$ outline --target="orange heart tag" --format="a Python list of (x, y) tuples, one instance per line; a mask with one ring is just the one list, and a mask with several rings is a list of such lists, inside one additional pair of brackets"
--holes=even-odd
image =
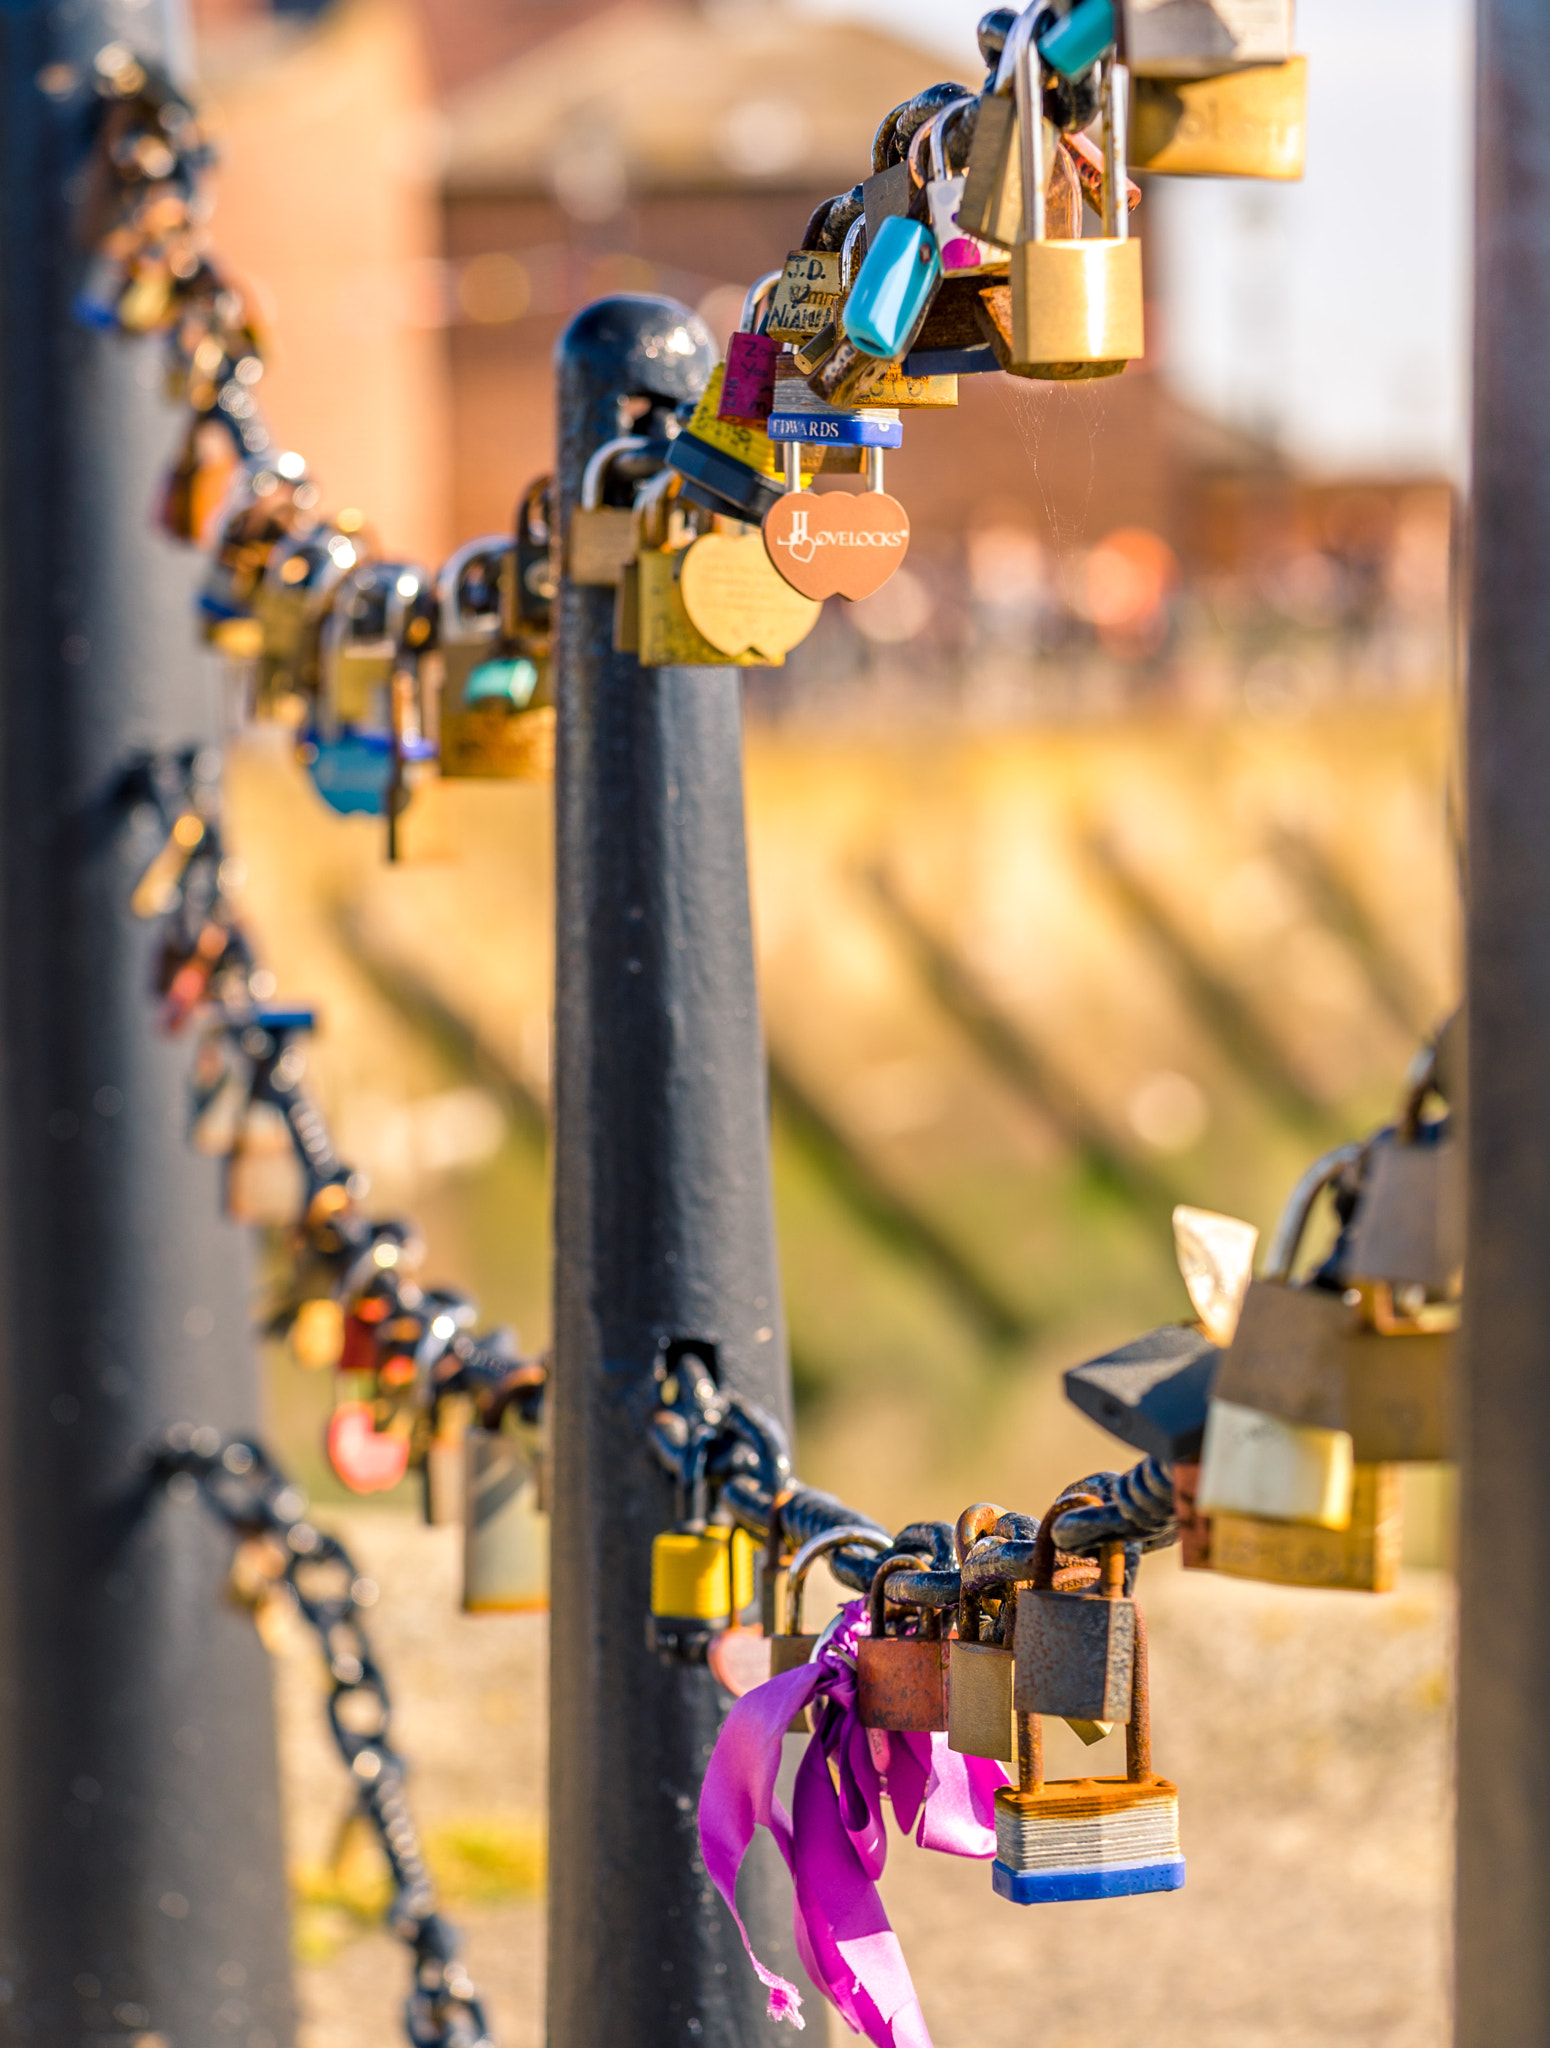
[(854, 600), (870, 596), (884, 584), (903, 561), (910, 537), (909, 515), (897, 500), (880, 491), (817, 493), (802, 491), (786, 493), (768, 510), (763, 523), (763, 541), (769, 556), (780, 576), (802, 595), (819, 600), (835, 594)]
[(400, 1482), (408, 1466), (409, 1440), (395, 1433), (378, 1432), (374, 1427), (372, 1405), (362, 1401), (342, 1402), (332, 1413), (327, 1427), (326, 1448), (329, 1464), (340, 1481), (353, 1492), (362, 1494), (386, 1490)]
[(721, 652), (733, 657), (750, 651), (776, 664), (813, 629), (821, 607), (776, 573), (760, 536), (751, 534), (738, 538), (713, 534), (698, 539), (685, 551), (679, 576), (679, 592), (690, 621), (703, 638)]

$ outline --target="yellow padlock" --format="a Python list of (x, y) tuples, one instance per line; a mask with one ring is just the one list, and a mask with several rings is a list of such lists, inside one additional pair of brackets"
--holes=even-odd
[(1256, 66), (1202, 79), (1137, 78), (1134, 82), (1128, 158), (1132, 168), (1168, 175), (1241, 177), (1292, 182), (1304, 176), (1307, 121), (1307, 59), (1298, 56), (1284, 63)]

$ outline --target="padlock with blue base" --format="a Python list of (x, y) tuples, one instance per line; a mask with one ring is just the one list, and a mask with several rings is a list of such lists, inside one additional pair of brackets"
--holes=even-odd
[[(349, 732), (327, 739), (314, 731), (302, 736), (300, 757), (319, 795), (337, 814), (384, 816), (395, 777), (394, 747), (390, 736)], [(435, 758), (435, 747), (420, 740), (404, 746), (403, 760), (419, 764)]]
[(835, 448), (896, 448), (902, 445), (902, 424), (896, 407), (850, 408), (832, 405), (815, 395), (800, 377), (781, 377), (777, 383), (775, 405), (766, 428), (769, 440), (777, 446), (793, 443)]
[(1144, 1619), (1136, 1609), (1131, 1714), (1126, 1726), (1126, 1778), (1043, 1781), (1040, 1719), (1033, 1713), (1018, 1712), (1019, 1783), (995, 1794), (996, 1857), (991, 1869), (996, 1895), (1018, 1905), (1119, 1897), (1181, 1889), (1185, 1880), (1185, 1860), (1179, 1849), (1177, 1786), (1152, 1773), (1147, 1640)]

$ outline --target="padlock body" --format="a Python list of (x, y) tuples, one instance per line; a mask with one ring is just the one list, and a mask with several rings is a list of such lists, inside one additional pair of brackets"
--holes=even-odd
[(656, 1616), (725, 1624), (732, 1612), (732, 1586), (728, 1532), (709, 1529), (701, 1533), (663, 1532), (655, 1538), (652, 1551), (651, 1612)]
[(1307, 109), (1306, 58), (1289, 61), (1196, 80), (1134, 79), (1127, 154), (1131, 168), (1166, 175), (1233, 176), (1292, 182), (1303, 177), (1306, 149)]
[(425, 1521), (429, 1526), (454, 1526), (463, 1522), (466, 1487), (466, 1464), (465, 1431), (441, 1433), (433, 1437), (426, 1449), (423, 1469)]
[(685, 608), (678, 578), (686, 550), (646, 550), (638, 558), (635, 572), (638, 610), (637, 654), (642, 666), (711, 665), (769, 665), (765, 656), (752, 651), (730, 656), (712, 644), (696, 629)]
[(537, 1508), (538, 1480), (535, 1454), (517, 1438), (505, 1432), (474, 1427), (465, 1435), (464, 1546), (463, 1610), (473, 1613), (538, 1611), (547, 1608), (549, 1597), (549, 1519)]
[(772, 297), (766, 324), (766, 334), (779, 342), (799, 342), (821, 331), (835, 316), (840, 301), (841, 281), (841, 257), (839, 252), (795, 251), (788, 255), (782, 276)]
[(1448, 1460), (1454, 1453), (1454, 1335), (1446, 1330), (1385, 1335), (1367, 1325), (1360, 1312), (1330, 1290), (1255, 1280), (1247, 1292), (1232, 1345), (1223, 1358), (1212, 1390), (1215, 1397), (1301, 1425), (1349, 1432), (1356, 1460), (1369, 1463)]
[(931, 229), (919, 222), (895, 216), (883, 220), (877, 228), (843, 310), (844, 333), (865, 354), (891, 361), (904, 354), (924, 319), (932, 296), (943, 275), (941, 258)]
[(1213, 1398), (1208, 1409), (1197, 1498), (1199, 1511), (1210, 1514), (1223, 1510), (1335, 1530), (1349, 1526), (1354, 1460), (1351, 1436), (1346, 1431), (1297, 1424), (1230, 1401)]
[(1418, 1285), (1439, 1296), (1459, 1290), (1464, 1252), (1464, 1194), (1461, 1150), (1455, 1140), (1408, 1143), (1389, 1138), (1376, 1141), (1370, 1150), (1360, 1198), (1341, 1265), (1342, 1276), (1350, 1280)]
[(762, 429), (773, 405), (776, 368), (780, 352), (780, 344), (772, 335), (738, 332), (730, 337), (717, 415), (724, 421), (730, 420)]
[(980, 101), (962, 193), (955, 208), (957, 224), (965, 232), (1009, 249), (1023, 233), (1023, 211), (1016, 103), (1011, 94), (985, 94)]
[[(770, 1672), (771, 1678), (810, 1662), (818, 1640), (817, 1635), (799, 1635), (777, 1634), (770, 1637)], [(809, 1709), (799, 1708), (787, 1725), (786, 1732), (800, 1734), (810, 1732), (812, 1724)]]
[(1177, 1789), (1171, 1782), (1150, 1777), (1139, 1782), (1113, 1779), (1052, 1781), (1029, 1793), (1002, 1787), (995, 1794), (996, 1857), (991, 1874), (996, 1895), (1021, 1904), (1122, 1896), (1181, 1888), (1186, 1868), (1179, 1850)]
[(1293, 0), (1210, 0), (1210, 6), (1180, 7), (1175, 0), (1123, 0), (1126, 60), (1134, 78), (1205, 78), (1227, 73), (1240, 66), (1275, 66), (1292, 56)]
[(616, 587), (624, 566), (635, 557), (634, 515), (627, 507), (576, 507), (572, 514), (565, 570), (572, 583), (589, 587)]
[(1064, 1718), (1129, 1722), (1131, 1712), (1136, 1627), (1134, 1602), (1025, 1587), (1019, 1592), (1015, 1638), (1014, 1702), (1016, 1710)]
[(454, 779), (502, 779), (542, 781), (552, 780), (555, 748), (556, 712), (552, 705), (536, 705), (523, 710), (495, 700), (443, 712), (440, 747), (442, 776)]
[(948, 1647), (946, 1640), (925, 1638), (865, 1637), (858, 1642), (858, 1713), (863, 1726), (902, 1732), (925, 1732), (947, 1729), (947, 1693), (946, 1678)]
[(1012, 1736), (1013, 1690), (1013, 1652), (998, 1645), (953, 1641), (950, 1647), (948, 1674), (948, 1745), (953, 1751), (1010, 1762), (1015, 1754)]
[(1072, 240), (1016, 243), (1010, 254), (1014, 360), (1021, 365), (1104, 363), (1134, 359), (1144, 352), (1141, 245), (1133, 239), (1087, 238)]
[(1386, 1593), (1397, 1585), (1402, 1545), (1402, 1503), (1398, 1464), (1357, 1464), (1349, 1527), (1335, 1531), (1266, 1520), (1225, 1512), (1213, 1514), (1209, 1522), (1209, 1567), (1227, 1574), (1279, 1584)]

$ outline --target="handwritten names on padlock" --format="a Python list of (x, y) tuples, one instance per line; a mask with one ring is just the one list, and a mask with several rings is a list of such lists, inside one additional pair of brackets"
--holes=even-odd
[(904, 558), (910, 535), (908, 513), (899, 502), (882, 491), (821, 493), (801, 492), (786, 493), (765, 516), (762, 543), (781, 578), (805, 597), (818, 600), (837, 594), (853, 600), (869, 597), (891, 577)]
[(812, 630), (821, 606), (776, 572), (760, 536), (751, 534), (737, 538), (712, 534), (699, 539), (685, 552), (679, 574), (680, 593), (690, 620), (704, 638), (728, 656), (750, 651), (777, 662)]
[(819, 331), (835, 316), (841, 289), (841, 257), (838, 252), (796, 251), (790, 254), (772, 299), (764, 332), (778, 341), (798, 341)]

